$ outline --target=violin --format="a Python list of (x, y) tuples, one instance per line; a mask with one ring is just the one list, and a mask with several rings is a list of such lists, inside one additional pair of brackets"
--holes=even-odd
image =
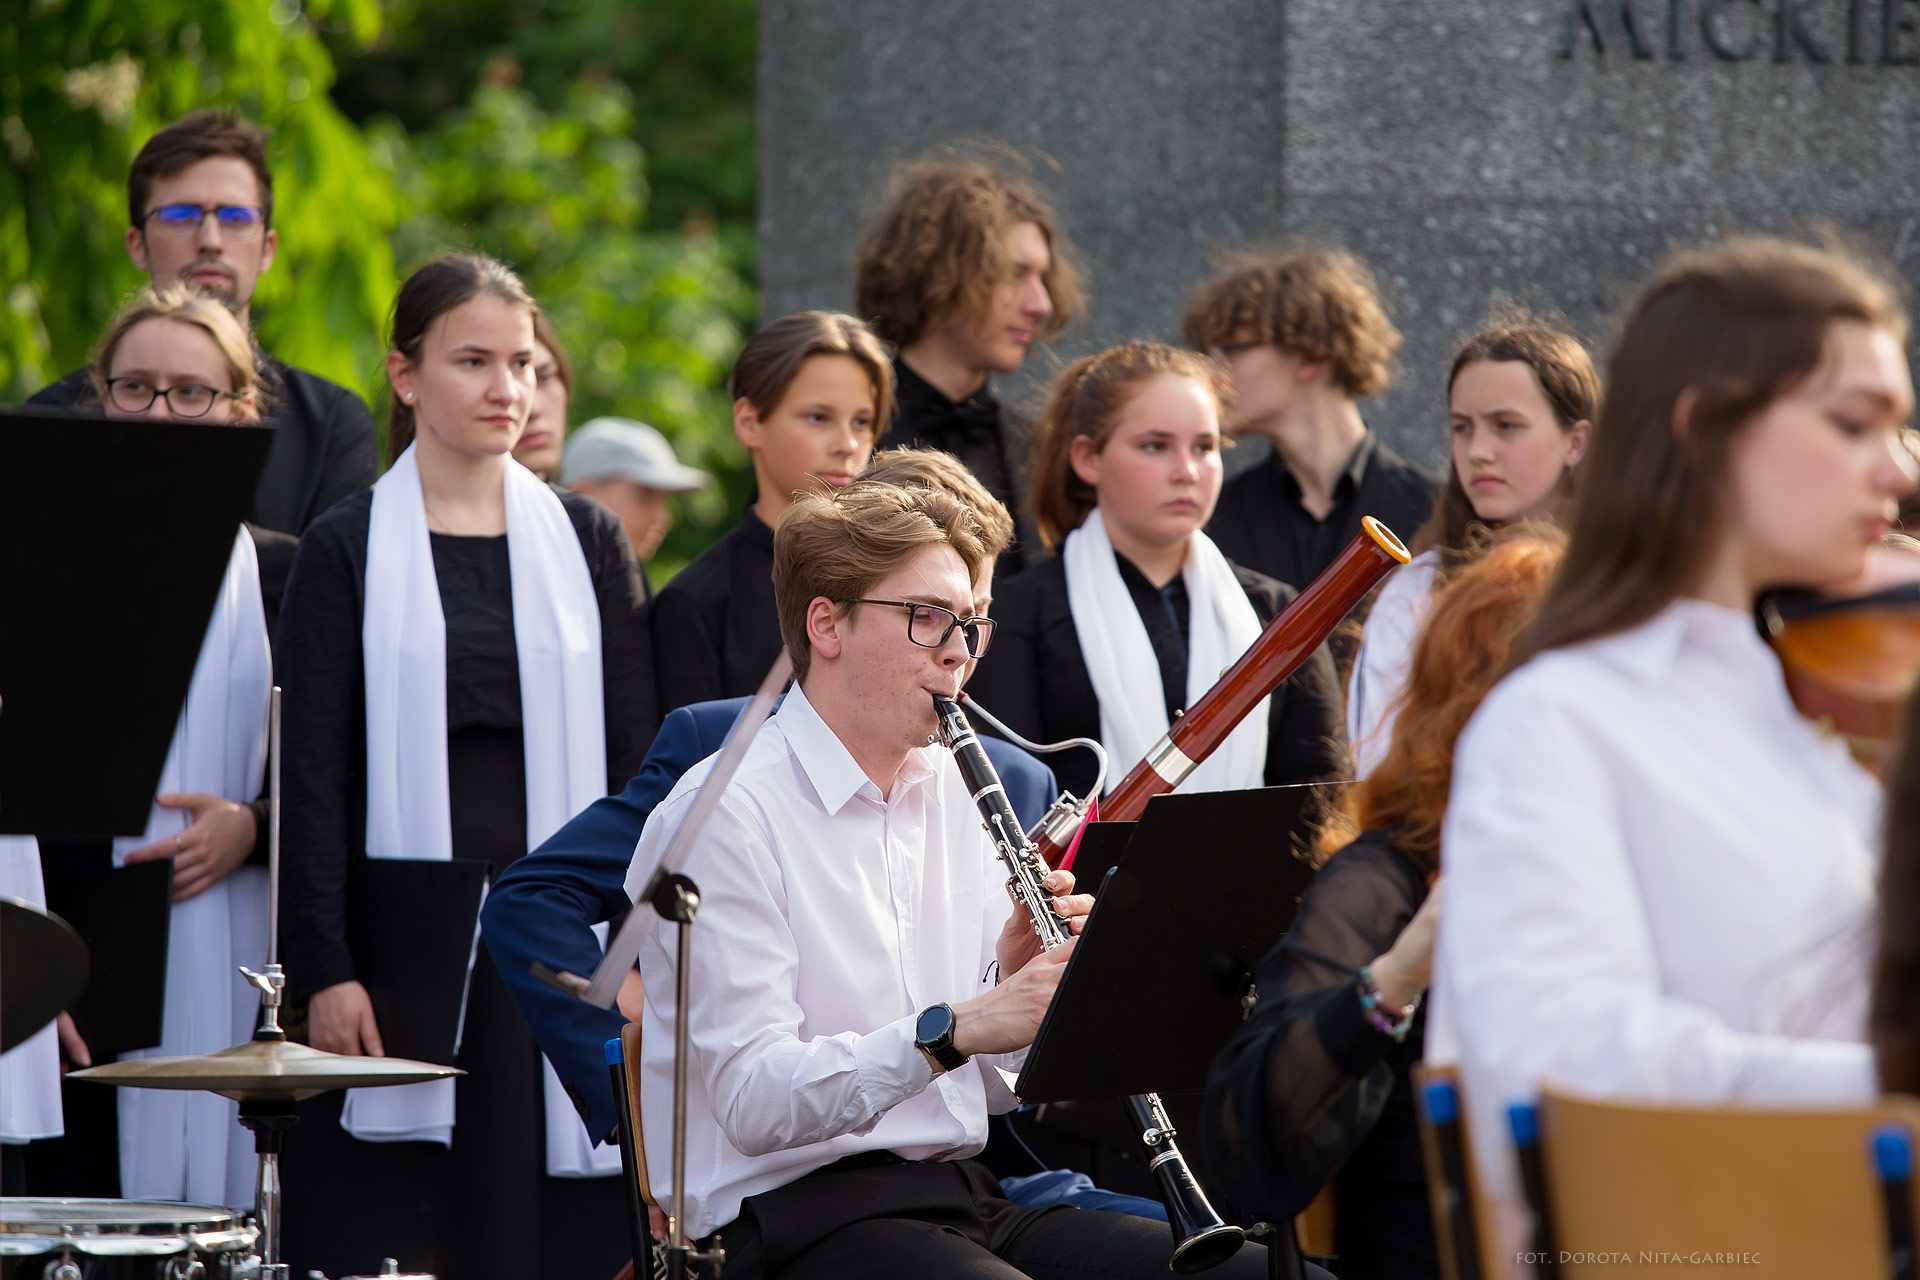
[(1867, 573), (1841, 596), (1823, 596), (1807, 592), (1777, 592), (1762, 598), (1758, 621), (1782, 665), (1789, 693), (1800, 712), (1846, 738), (1857, 759), (1877, 773), (1897, 737), (1906, 704), (1920, 680), (1920, 543), (1913, 547), (1883, 546), (1871, 552)]

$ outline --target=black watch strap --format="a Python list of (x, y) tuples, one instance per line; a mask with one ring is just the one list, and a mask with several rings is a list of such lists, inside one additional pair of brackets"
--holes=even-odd
[(916, 1020), (916, 1047), (925, 1053), (945, 1071), (953, 1071), (964, 1065), (970, 1058), (954, 1048), (953, 1039), (956, 1018), (950, 1004), (940, 1003), (923, 1010)]

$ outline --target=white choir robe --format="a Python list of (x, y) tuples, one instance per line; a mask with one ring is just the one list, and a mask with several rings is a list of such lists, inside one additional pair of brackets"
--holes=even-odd
[[(208, 792), (245, 805), (258, 796), (263, 778), (271, 665), (254, 545), (244, 527), (237, 539), (161, 778), (159, 792)], [(237, 972), (241, 964), (259, 971), (267, 961), (267, 868), (245, 864), (194, 898), (172, 905), (162, 1043), (155, 1049), (125, 1054), (123, 1058), (206, 1054), (250, 1038), (257, 1019), (260, 995)], [(238, 1207), (253, 1204), (258, 1166), (251, 1135), (237, 1124), (237, 1104), (212, 1093), (124, 1088), (118, 1098), (122, 1196)], [(168, 838), (188, 826), (189, 812), (155, 806), (144, 834), (114, 841), (115, 864), (134, 848)]]
[(1524, 1247), (1522, 1199), (1504, 1109), (1535, 1096), (1543, 1080), (1588, 1096), (1694, 1105), (1855, 1106), (1877, 1093), (1866, 1023), (1881, 807), (1880, 785), (1791, 705), (1777, 662), (1747, 614), (1689, 598), (1630, 631), (1538, 655), (1495, 687), (1460, 737), (1441, 844), (1448, 892), (1438, 940), (1426, 1059), (1459, 1065), (1473, 1153), (1502, 1225), (1503, 1239), (1483, 1245), (1483, 1256), (1512, 1258)]
[[(0, 1143), (15, 1144), (60, 1136), (64, 1133), (57, 1031), (52, 1022), (0, 1058)], [(37, 842), (33, 836), (0, 836), (0, 897), (14, 898), (44, 910), (46, 904)]]

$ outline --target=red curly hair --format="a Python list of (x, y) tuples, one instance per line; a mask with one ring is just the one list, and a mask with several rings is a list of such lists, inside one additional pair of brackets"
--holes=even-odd
[(1360, 830), (1398, 826), (1394, 845), (1432, 874), (1440, 867), (1440, 830), (1448, 798), (1455, 741), (1479, 703), (1505, 670), (1513, 643), (1532, 621), (1561, 560), (1565, 536), (1550, 526), (1522, 525), (1504, 531), (1436, 593), (1414, 649), (1406, 689), (1400, 699), (1388, 752), (1376, 770), (1355, 786), (1349, 798), (1350, 820)]

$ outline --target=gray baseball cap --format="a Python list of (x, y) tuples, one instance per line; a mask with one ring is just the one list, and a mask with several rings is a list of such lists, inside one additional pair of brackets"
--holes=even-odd
[(703, 488), (712, 479), (707, 473), (679, 462), (666, 438), (655, 428), (637, 421), (616, 417), (600, 417), (591, 420), (569, 434), (563, 449), (561, 484), (571, 486), (577, 479), (624, 479), (662, 491), (681, 492)]

